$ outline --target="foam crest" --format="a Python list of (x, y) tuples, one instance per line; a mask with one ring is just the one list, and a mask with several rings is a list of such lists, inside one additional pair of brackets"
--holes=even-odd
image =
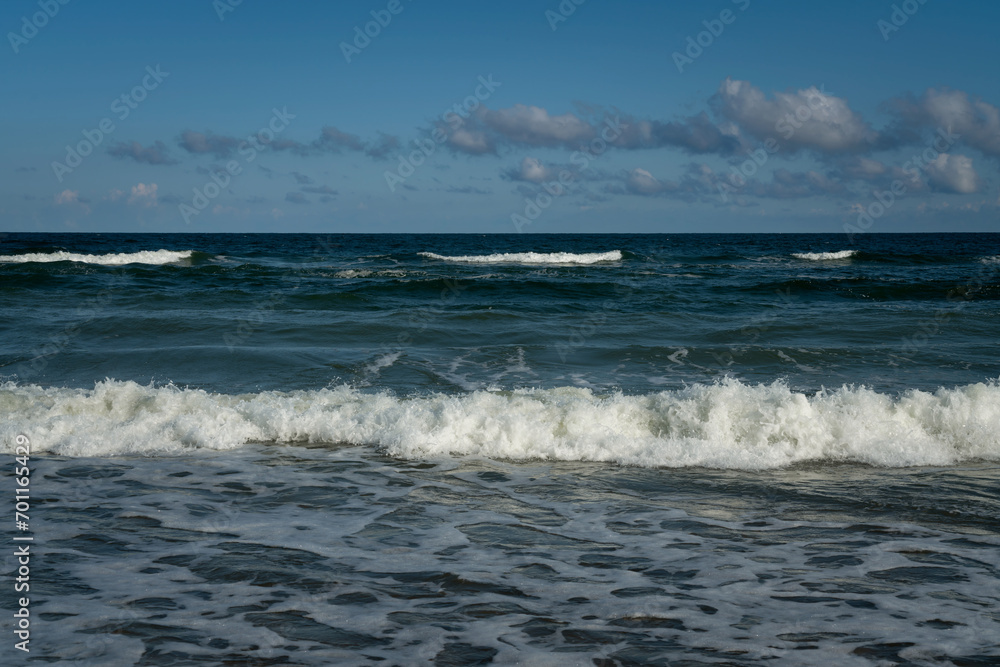
[(14, 255), (0, 255), (0, 263), (45, 263), (66, 261), (114, 266), (136, 263), (158, 265), (168, 264), (191, 258), (194, 251), (190, 250), (182, 251), (174, 251), (162, 249), (153, 251), (142, 251), (131, 253), (114, 253), (101, 255), (85, 254), (57, 251), (49, 253), (30, 253)]
[(813, 261), (823, 261), (847, 259), (857, 254), (858, 250), (841, 250), (843, 251), (829, 252), (807, 253), (792, 253), (792, 256), (798, 259)]
[(350, 279), (357, 278), (384, 277), (401, 278), (407, 276), (408, 272), (401, 270), (382, 270), (360, 269), (347, 269), (338, 271), (334, 275), (338, 278)]
[(425, 257), (444, 261), (485, 264), (504, 263), (537, 264), (592, 264), (602, 262), (608, 262), (621, 261), (623, 257), (620, 250), (599, 253), (584, 253), (580, 254), (563, 252), (545, 253), (528, 252), (524, 253), (502, 253), (486, 255), (446, 256), (428, 252), (417, 253)]
[(88, 390), (5, 384), (0, 389), (0, 442), (10, 452), (16, 433), (31, 436), (34, 449), (72, 456), (100, 456), (233, 448), (249, 442), (325, 442), (375, 445), (393, 456), (431, 460), (450, 456), (604, 462), (653, 467), (702, 466), (737, 469), (769, 469), (805, 461), (854, 461), (879, 466), (949, 465), (976, 459), (1000, 460), (1000, 387), (995, 381), (930, 392), (912, 390), (896, 398), (866, 388), (846, 387), (806, 397), (779, 382), (769, 385), (746, 385), (731, 379), (718, 383), (643, 395), (598, 395), (584, 388), (528, 389), (509, 392), (475, 391), (456, 395), (434, 394), (403, 398), (384, 393), (365, 393), (346, 386), (323, 390), (227, 395), (170, 386), (157, 387), (107, 380)]

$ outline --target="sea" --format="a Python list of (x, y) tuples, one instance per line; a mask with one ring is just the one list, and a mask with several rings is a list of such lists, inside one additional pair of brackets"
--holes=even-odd
[(10, 234), (0, 237), (0, 448), (4, 453), (0, 507), (9, 518), (4, 550), (2, 664), (123, 665), (668, 665), (1000, 666), (1000, 234), (508, 234)]

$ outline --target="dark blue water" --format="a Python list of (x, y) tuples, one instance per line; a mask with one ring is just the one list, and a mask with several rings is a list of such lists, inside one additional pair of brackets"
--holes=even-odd
[[(840, 235), (105, 235), (8, 234), (0, 240), (0, 443), (12, 454), (17, 436), (30, 442), (32, 567), (32, 657), (61, 664), (114, 665), (474, 665), (986, 665), (1000, 662), (1000, 370), (996, 350), (1000, 305), (1000, 234)], [(0, 492), (13, 499), (14, 480), (5, 474)]]
[[(1000, 289), (1000, 234), (860, 235), (851, 244), (844, 235), (46, 235), (12, 234), (0, 244), (5, 261), (26, 253), (70, 252), (85, 255), (118, 255), (155, 250), (193, 251), (190, 258), (163, 264), (106, 265), (92, 262), (0, 263), (0, 372), (5, 378), (55, 386), (88, 387), (105, 378), (176, 384), (227, 393), (266, 390), (314, 389), (340, 384), (381, 386), (401, 391), (459, 391), (483, 388), (582, 386), (642, 393), (730, 376), (754, 383), (781, 378), (805, 392), (854, 382), (889, 391), (959, 385), (997, 377), (1000, 369), (994, 350)], [(557, 263), (558, 257), (535, 258), (543, 264), (489, 257), (505, 253), (615, 253), (622, 259), (589, 264)], [(797, 254), (856, 252), (846, 259), (799, 259)], [(449, 257), (478, 256), (479, 262), (437, 260), (421, 252)], [(400, 353), (388, 366), (386, 354)]]

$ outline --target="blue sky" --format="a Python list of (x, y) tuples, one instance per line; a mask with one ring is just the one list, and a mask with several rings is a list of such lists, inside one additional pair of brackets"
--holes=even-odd
[(403, 0), (360, 2), (193, 0), (157, 4), (107, 0), (9, 0), (0, 5), (2, 112), (0, 210), (3, 231), (204, 232), (811, 232), (996, 231), (999, 217), (1000, 87), (996, 65), (1000, 60), (1000, 3), (924, 1), (811, 3), (722, 0), (711, 2), (512, 1), (503, 3)]

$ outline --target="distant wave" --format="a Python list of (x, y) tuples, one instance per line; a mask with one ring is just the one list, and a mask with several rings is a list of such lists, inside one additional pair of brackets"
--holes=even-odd
[(352, 269), (346, 269), (335, 272), (335, 277), (349, 279), (358, 278), (381, 277), (390, 277), (399, 278), (407, 276), (409, 272), (394, 269), (388, 270)]
[[(851, 461), (886, 467), (953, 464), (976, 459), (1000, 460), (1000, 386), (994, 381), (929, 392), (912, 390), (896, 397), (849, 385), (810, 396), (792, 391), (785, 384), (749, 385), (731, 380), (644, 395), (598, 395), (587, 389), (572, 387), (509, 391), (472, 391), (457, 395), (433, 394), (403, 398), (387, 393), (364, 393), (347, 385), (323, 390), (226, 395), (169, 386), (143, 386), (130, 381), (105, 380), (89, 390), (6, 384), (0, 387), (0, 447), (12, 452), (17, 433), (29, 436), (34, 450), (73, 456), (170, 453), (234, 448), (248, 442), (327, 442), (376, 446), (391, 455), (415, 459), (436, 459), (452, 456), (604, 462), (653, 467), (701, 466), (734, 469), (770, 469), (806, 461)], [(378, 362), (386, 367), (394, 358)]]
[(102, 255), (83, 254), (60, 251), (48, 253), (31, 253), (15, 255), (0, 255), (0, 263), (42, 263), (66, 261), (114, 266), (137, 263), (159, 265), (172, 263), (191, 258), (195, 251), (190, 250), (182, 251), (162, 250), (142, 251), (131, 253), (114, 253)]
[(453, 256), (446, 256), (428, 252), (417, 253), (425, 257), (445, 261), (488, 264), (501, 263), (546, 264), (591, 264), (603, 262), (621, 261), (623, 257), (620, 249), (608, 252), (600, 253), (585, 253), (579, 254), (562, 252), (546, 253), (527, 252), (523, 253), (505, 253), (485, 255)]
[(857, 254), (858, 250), (841, 250), (843, 251), (830, 252), (808, 253), (793, 253), (792, 256), (799, 259), (814, 261), (839, 260), (849, 258)]

